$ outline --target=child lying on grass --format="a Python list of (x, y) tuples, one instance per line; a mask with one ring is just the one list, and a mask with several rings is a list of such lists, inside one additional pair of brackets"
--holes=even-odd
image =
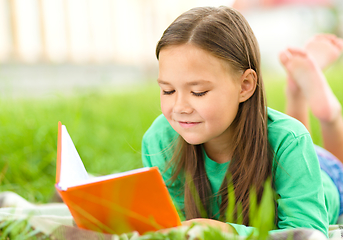
[[(177, 207), (183, 211), (187, 220), (182, 223), (186, 226), (196, 223), (217, 227), (226, 232), (237, 233), (242, 236), (248, 236), (253, 230), (249, 225), (250, 188), (254, 187), (260, 202), (264, 188), (264, 184), (267, 179), (272, 179), (271, 185), (279, 197), (275, 199), (276, 211), (276, 228), (271, 233), (286, 229), (299, 228), (317, 229), (328, 237), (328, 226), (335, 223), (341, 211), (340, 198), (343, 169), (341, 163), (332, 155), (322, 149), (316, 148), (305, 126), (295, 119), (267, 107), (265, 101), (264, 87), (260, 69), (260, 57), (257, 41), (248, 23), (240, 13), (233, 9), (225, 7), (214, 8), (208, 7), (191, 9), (180, 16), (167, 28), (157, 46), (156, 53), (159, 63), (158, 83), (161, 89), (161, 109), (163, 114), (157, 118), (144, 136), (142, 146), (143, 162), (145, 166), (158, 166), (161, 171)], [(340, 104), (332, 93), (318, 66), (323, 67), (336, 59), (342, 50), (342, 40), (332, 36), (325, 35), (311, 40), (305, 50), (288, 49), (280, 54), (280, 59), (289, 74), (287, 93), (288, 104), (287, 111), (290, 115), (296, 117), (308, 126), (307, 121), (301, 118), (308, 111), (303, 106), (309, 105), (313, 113), (320, 119), (323, 129), (324, 147), (339, 158), (343, 159), (342, 153), (338, 146), (342, 146), (343, 128)], [(227, 189), (230, 182), (233, 186), (236, 199), (234, 202), (236, 219), (231, 222), (224, 222), (227, 209), (231, 203), (227, 194), (234, 194)], [(199, 200), (195, 196), (190, 183), (194, 184)], [(321, 44), (327, 44), (325, 48), (315, 47)], [(318, 156), (322, 167), (326, 172), (320, 169)]]

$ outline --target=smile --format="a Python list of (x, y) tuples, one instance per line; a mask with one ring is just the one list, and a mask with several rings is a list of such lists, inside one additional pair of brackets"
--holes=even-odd
[(195, 126), (201, 123), (199, 122), (186, 122), (178, 121), (178, 122), (182, 128), (190, 128)]

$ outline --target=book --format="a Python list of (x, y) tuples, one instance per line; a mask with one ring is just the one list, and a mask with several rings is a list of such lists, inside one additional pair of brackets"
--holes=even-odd
[(166, 228), (176, 227), (181, 225), (179, 216), (170, 196), (162, 177), (157, 167), (135, 169), (130, 171), (91, 178), (88, 174), (71, 138), (68, 133), (66, 127), (59, 122), (58, 127), (57, 161), (56, 170), (56, 182), (55, 187), (66, 205), (67, 205), (72, 215), (77, 226), (81, 228), (112, 234), (119, 234), (136, 231), (140, 234), (150, 231), (154, 231)]

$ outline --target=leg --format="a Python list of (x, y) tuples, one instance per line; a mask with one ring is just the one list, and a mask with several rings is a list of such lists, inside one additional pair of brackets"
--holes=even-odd
[(340, 114), (336, 121), (330, 122), (321, 122), (321, 127), (324, 146), (324, 148), (330, 152), (343, 162), (342, 160), (343, 158), (343, 120), (341, 115)]
[[(294, 118), (295, 118), (304, 124), (306, 128), (310, 131), (310, 127), (308, 111), (308, 104), (306, 100), (305, 96), (301, 89), (293, 79), (289, 72), (287, 72), (287, 76), (286, 99), (286, 114)], [(282, 64), (286, 63), (288, 59), (288, 51), (284, 51), (280, 53), (280, 60)]]
[(341, 113), (341, 105), (331, 90), (321, 70), (311, 57), (304, 51), (296, 49), (289, 49), (280, 54), (280, 59), (288, 74), (294, 81), (302, 92), (311, 110), (316, 118), (319, 119), (321, 125), (324, 145), (324, 147), (338, 158), (343, 160), (343, 119)]

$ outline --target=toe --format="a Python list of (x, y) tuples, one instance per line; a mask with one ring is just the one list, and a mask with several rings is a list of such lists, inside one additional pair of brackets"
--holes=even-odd
[(288, 48), (289, 53), (294, 57), (297, 56), (302, 57), (306, 57), (307, 55), (307, 54), (304, 50), (297, 48)]

